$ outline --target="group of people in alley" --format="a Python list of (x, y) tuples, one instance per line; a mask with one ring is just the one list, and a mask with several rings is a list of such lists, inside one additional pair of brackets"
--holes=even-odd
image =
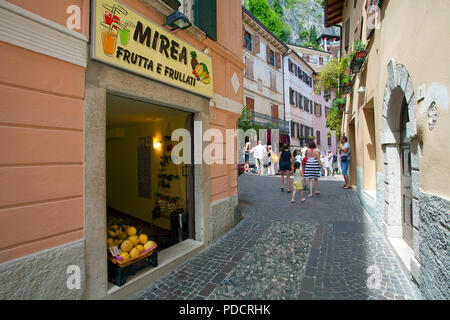
[[(274, 164), (278, 162), (281, 182), (281, 192), (285, 192), (285, 184), (288, 193), (291, 193), (291, 179), (293, 189), (291, 202), (296, 203), (295, 197), (298, 191), (301, 197), (301, 202), (306, 201), (304, 191), (308, 192), (308, 197), (312, 198), (316, 195), (320, 194), (319, 187), (319, 178), (323, 176), (335, 176), (338, 172), (338, 156), (339, 155), (341, 175), (342, 173), (345, 183), (340, 187), (346, 189), (351, 189), (348, 172), (350, 161), (350, 145), (346, 136), (341, 136), (338, 148), (338, 155), (335, 155), (329, 150), (324, 154), (318, 150), (314, 141), (310, 141), (308, 145), (299, 150), (291, 151), (290, 146), (286, 144), (282, 145), (280, 152), (277, 154), (273, 152), (272, 146), (264, 146), (260, 140), (258, 144), (252, 148), (250, 142), (246, 142), (244, 153), (245, 159), (244, 172), (251, 173), (258, 175), (265, 175), (264, 170), (267, 166), (267, 175), (275, 175)], [(255, 166), (253, 173), (250, 167), (250, 155), (253, 155), (255, 162)]]

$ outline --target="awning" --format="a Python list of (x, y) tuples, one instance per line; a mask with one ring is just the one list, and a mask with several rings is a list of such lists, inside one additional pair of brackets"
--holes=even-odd
[(344, 0), (325, 0), (324, 5), (324, 12), (325, 20), (324, 18), (325, 26), (326, 28), (342, 23), (342, 15), (344, 4)]

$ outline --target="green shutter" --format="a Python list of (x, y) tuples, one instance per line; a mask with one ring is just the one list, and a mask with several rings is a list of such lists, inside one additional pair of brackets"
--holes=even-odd
[(217, 30), (216, 7), (216, 0), (195, 0), (194, 6), (195, 16), (194, 24), (203, 31), (205, 32), (208, 37), (212, 39), (217, 41)]

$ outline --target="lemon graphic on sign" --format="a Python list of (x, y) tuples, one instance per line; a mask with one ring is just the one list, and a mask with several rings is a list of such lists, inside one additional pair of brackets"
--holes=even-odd
[(192, 72), (198, 81), (200, 81), (205, 84), (209, 84), (211, 80), (209, 72), (207, 66), (203, 63), (199, 63), (197, 59), (197, 54), (195, 51), (191, 51), (191, 67), (193, 68), (193, 72)]

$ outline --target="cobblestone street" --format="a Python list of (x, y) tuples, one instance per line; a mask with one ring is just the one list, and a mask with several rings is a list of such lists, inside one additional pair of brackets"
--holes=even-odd
[(244, 175), (239, 178), (239, 207), (244, 218), (235, 228), (208, 248), (138, 294), (133, 298), (154, 300), (165, 299), (268, 299), (283, 300), (310, 299), (390, 299), (395, 300), (422, 298), (401, 267), (382, 232), (374, 227), (363, 212), (358, 199), (354, 191), (341, 189), (342, 177), (321, 178), (319, 185), (321, 194), (301, 203), (299, 193), (295, 204), (290, 203), (291, 194), (280, 192), (280, 177), (262, 177), (250, 175)]

